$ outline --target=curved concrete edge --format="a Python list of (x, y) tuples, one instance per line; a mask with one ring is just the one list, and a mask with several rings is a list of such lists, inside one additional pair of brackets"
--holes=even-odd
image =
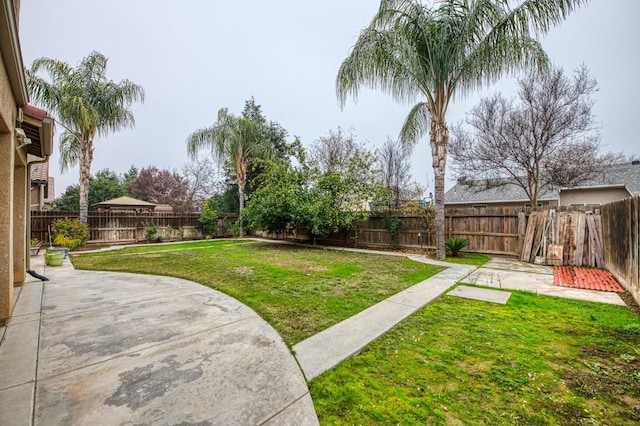
[[(25, 368), (33, 370), (4, 393), (0, 387), (0, 406), (10, 402), (12, 412), (22, 420), (11, 424), (46, 424), (103, 424), (107, 418), (109, 424), (319, 424), (303, 374), (295, 359), (277, 332), (253, 311), (225, 294), (189, 281), (166, 277), (122, 273), (75, 271), (69, 260), (65, 264), (57, 268), (32, 265), (51, 280), (43, 284), (42, 309), (33, 323), (38, 325), (39, 333), (33, 333), (31, 350), (35, 361)], [(11, 395), (14, 388), (36, 396), (32, 398), (2, 398)], [(6, 334), (20, 342), (17, 326)], [(8, 356), (3, 345), (0, 356)], [(1, 414), (0, 423), (10, 419)]]

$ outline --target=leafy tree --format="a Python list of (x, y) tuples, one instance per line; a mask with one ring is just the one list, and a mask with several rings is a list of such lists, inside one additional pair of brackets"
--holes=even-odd
[(611, 154), (600, 155), (600, 139), (592, 110), (593, 101), (590, 96), (597, 90), (597, 84), (586, 68), (582, 66), (571, 79), (559, 68), (546, 73), (533, 73), (519, 81), (517, 99), (508, 99), (499, 94), (483, 99), (472, 110), (467, 121), (473, 131), (469, 132), (462, 127), (453, 127), (451, 149), (453, 169), (461, 182), (477, 183), (481, 182), (486, 186), (514, 185), (522, 188), (529, 198), (533, 209), (537, 206), (538, 195), (542, 191), (556, 187), (573, 187), (593, 178), (602, 170), (602, 166), (618, 158)]
[[(114, 172), (108, 169), (101, 170), (89, 178), (89, 207), (97, 203), (122, 196), (130, 195), (128, 180), (132, 174), (132, 170), (135, 170), (137, 175), (137, 170), (132, 167), (128, 172), (121, 176), (119, 176)], [(79, 211), (79, 185), (69, 185), (63, 194), (59, 197), (55, 199), (52, 208), (53, 211)]]
[(129, 188), (134, 197), (150, 202), (158, 204), (169, 204), (177, 211), (183, 211), (188, 210), (188, 181), (178, 173), (163, 169), (159, 169), (152, 165), (151, 167), (143, 168), (136, 179)]
[(250, 228), (263, 230), (277, 234), (283, 232), (288, 225), (297, 221), (300, 209), (305, 197), (304, 191), (307, 187), (307, 174), (301, 169), (297, 169), (287, 163), (265, 162), (262, 166), (263, 171), (254, 181), (255, 190), (243, 214)]
[(190, 156), (195, 159), (199, 150), (206, 147), (210, 147), (212, 155), (226, 167), (233, 171), (238, 189), (238, 193), (240, 220), (240, 236), (243, 237), (242, 211), (244, 207), (247, 176), (250, 161), (254, 158), (269, 158), (274, 156), (274, 149), (261, 138), (258, 127), (249, 119), (242, 117), (238, 118), (228, 112), (226, 108), (218, 110), (218, 118), (216, 123), (209, 127), (197, 130), (187, 138), (187, 149)]
[(129, 187), (137, 178), (139, 173), (138, 169), (132, 165), (128, 171), (123, 174), (121, 179), (127, 190), (127, 195), (132, 195), (130, 192)]
[(119, 197), (129, 195), (129, 191), (123, 177), (118, 176), (116, 173), (108, 169), (98, 171), (89, 181), (89, 205), (90, 207), (97, 203)]
[(435, 184), (436, 256), (440, 260), (445, 258), (444, 223), (444, 188), (448, 141), (446, 114), (449, 103), (455, 96), (461, 97), (469, 94), (480, 87), (494, 82), (504, 74), (534, 67), (541, 69), (548, 67), (548, 59), (539, 42), (533, 37), (532, 32), (545, 33), (587, 0), (438, 0), (424, 4), (418, 0), (381, 0), (379, 9), (369, 25), (362, 30), (352, 50), (339, 69), (336, 84), (337, 95), (341, 104), (345, 104), (347, 96), (357, 97), (360, 87), (364, 85), (385, 91), (400, 101), (411, 102), (422, 98), (410, 111), (400, 133), (402, 142), (412, 145), (429, 132)]
[[(297, 138), (291, 143), (287, 142), (288, 133), (279, 123), (269, 120), (264, 115), (260, 105), (256, 104), (255, 100), (252, 96), (250, 99), (245, 101), (245, 105), (241, 113), (241, 117), (250, 121), (255, 125), (259, 138), (264, 144), (272, 147), (271, 160), (282, 162), (290, 162), (289, 157), (294, 154), (298, 145), (301, 145)], [(222, 211), (228, 213), (239, 213), (238, 187), (234, 170), (226, 167), (226, 178), (224, 181), (224, 189), (216, 196), (219, 200)], [(250, 199), (255, 185), (252, 185), (253, 180), (263, 172), (263, 166), (261, 162), (253, 163), (251, 161), (246, 173), (245, 194), (245, 200)]]
[[(57, 121), (64, 129), (60, 139), (60, 162), (62, 172), (78, 163), (80, 172), (79, 183), (79, 200), (80, 222), (86, 224), (89, 201), (89, 180), (94, 151), (94, 140), (96, 136), (104, 136), (111, 132), (134, 126), (135, 122), (130, 106), (135, 102), (144, 102), (144, 88), (128, 80), (123, 80), (118, 83), (106, 78), (107, 58), (99, 52), (94, 51), (81, 60), (75, 69), (64, 62), (55, 59), (43, 58), (36, 59), (26, 73), (29, 90), (37, 103), (56, 115)], [(50, 82), (38, 75), (44, 71), (50, 76)]]
[(367, 204), (377, 197), (382, 188), (376, 180), (375, 157), (370, 151), (356, 151), (353, 156), (336, 165), (334, 171), (323, 170), (317, 163), (305, 163), (298, 167), (283, 163), (267, 163), (264, 172), (257, 181), (257, 187), (248, 203), (245, 214), (251, 227), (277, 233), (283, 231), (290, 222), (305, 226), (314, 237), (323, 236), (345, 229), (352, 229), (356, 222), (365, 220), (371, 215)]
[(202, 225), (204, 231), (209, 235), (213, 236), (217, 233), (218, 227), (218, 223), (217, 223), (220, 213), (218, 203), (215, 198), (210, 198), (204, 202), (199, 220)]
[(79, 211), (79, 185), (68, 185), (64, 193), (63, 193), (53, 201), (51, 209), (53, 211), (63, 211), (74, 212)]

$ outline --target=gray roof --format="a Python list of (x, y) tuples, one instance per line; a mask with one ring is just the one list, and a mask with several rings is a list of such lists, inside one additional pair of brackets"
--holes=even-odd
[[(445, 203), (451, 204), (466, 203), (472, 203), (525, 202), (529, 201), (523, 189), (513, 184), (496, 187), (488, 187), (481, 181), (472, 181), (471, 186), (467, 183), (458, 183), (445, 193)], [(640, 194), (640, 164), (625, 163), (608, 166), (599, 177), (576, 187), (581, 188), (615, 186), (624, 186), (634, 195)], [(539, 196), (539, 201), (558, 200), (558, 188), (543, 191)]]

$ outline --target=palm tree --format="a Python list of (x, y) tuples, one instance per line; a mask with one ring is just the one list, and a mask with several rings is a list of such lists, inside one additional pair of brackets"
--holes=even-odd
[(238, 118), (228, 112), (227, 108), (221, 108), (218, 112), (218, 118), (216, 123), (209, 127), (197, 130), (188, 137), (186, 141), (188, 153), (193, 160), (201, 148), (209, 147), (214, 157), (235, 173), (236, 182), (238, 187), (240, 236), (242, 237), (244, 232), (243, 228), (242, 211), (244, 207), (247, 172), (250, 161), (254, 158), (272, 158), (274, 154), (274, 148), (261, 137), (261, 133), (253, 121), (243, 117)]
[[(111, 132), (133, 127), (135, 123), (130, 107), (135, 101), (144, 102), (145, 93), (142, 87), (126, 79), (116, 83), (106, 78), (107, 58), (99, 52), (93, 51), (79, 62), (78, 66), (74, 69), (66, 63), (55, 59), (43, 58), (36, 59), (26, 72), (29, 90), (36, 102), (55, 114), (57, 122), (65, 129), (60, 138), (60, 165), (63, 172), (72, 166), (79, 164), (79, 188), (80, 222), (87, 223), (89, 178), (94, 151), (94, 140), (96, 136), (104, 136)], [(37, 74), (42, 71), (48, 74), (50, 81), (43, 78)]]
[(506, 74), (533, 67), (543, 70), (548, 68), (548, 57), (532, 33), (546, 33), (552, 25), (558, 25), (571, 11), (589, 0), (438, 0), (431, 6), (424, 5), (418, 0), (381, 0), (380, 8), (367, 28), (363, 29), (350, 53), (340, 67), (336, 81), (336, 92), (340, 103), (343, 107), (349, 94), (356, 98), (361, 85), (388, 92), (398, 101), (411, 102), (421, 99), (410, 111), (400, 132), (401, 141), (411, 147), (421, 137), (429, 131), (435, 183), (436, 258), (445, 258), (444, 231), (444, 190), (448, 137), (448, 130), (445, 118), (448, 105), (454, 96), (463, 97), (482, 87), (492, 83)]

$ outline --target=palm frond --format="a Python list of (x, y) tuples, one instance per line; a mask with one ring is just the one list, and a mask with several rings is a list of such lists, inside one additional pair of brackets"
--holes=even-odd
[(79, 163), (81, 144), (77, 136), (68, 131), (66, 131), (61, 134), (59, 143), (60, 161), (60, 170), (62, 173), (66, 172), (69, 168)]
[(400, 140), (403, 146), (410, 148), (424, 135), (428, 132), (431, 119), (431, 114), (429, 110), (429, 104), (426, 102), (420, 102), (413, 107), (406, 118), (400, 133)]

